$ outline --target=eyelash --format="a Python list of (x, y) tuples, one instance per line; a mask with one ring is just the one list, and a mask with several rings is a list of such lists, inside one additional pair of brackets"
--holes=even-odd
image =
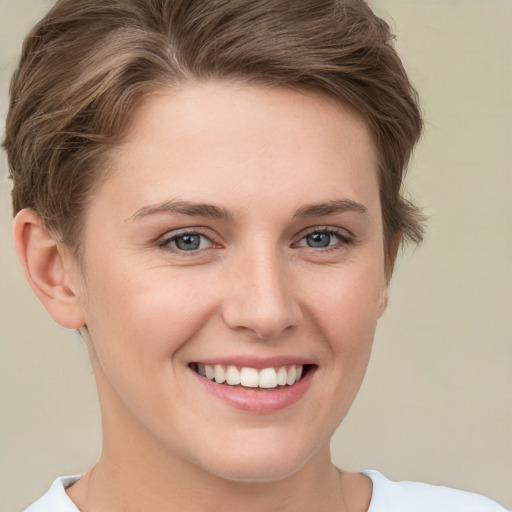
[(214, 248), (215, 244), (211, 239), (209, 235), (202, 231), (197, 229), (192, 229), (173, 234), (171, 236), (167, 236), (160, 240), (157, 245), (161, 248), (168, 251), (176, 253), (185, 254), (196, 254), (205, 249), (186, 250), (180, 249), (177, 247), (171, 247), (170, 244), (175, 241), (182, 237), (189, 236), (198, 236), (207, 240)]
[[(317, 227), (303, 233), (298, 241), (291, 244), (291, 247), (303, 247), (323, 252), (334, 250), (354, 244), (354, 238), (343, 230), (328, 227), (322, 228)], [(182, 254), (188, 254), (193, 255), (203, 251), (206, 249), (215, 248), (215, 243), (208, 234), (203, 231), (196, 229), (192, 229), (167, 236), (158, 242), (158, 247), (171, 252)], [(181, 238), (186, 236), (198, 236), (207, 240), (212, 245), (208, 248), (188, 250), (181, 249), (177, 247), (172, 247), (170, 244)], [(334, 236), (339, 239), (337, 243), (323, 247), (315, 247), (297, 245), (309, 236), (314, 234)]]
[[(304, 247), (315, 250), (324, 252), (332, 250), (336, 250), (354, 244), (354, 237), (343, 230), (330, 227), (315, 227), (306, 232), (302, 234), (298, 242), (293, 243), (292, 246), (300, 247)], [(337, 238), (338, 242), (332, 245), (328, 245), (327, 247), (323, 248), (317, 248), (306, 246), (302, 246), (296, 245), (306, 239), (309, 236), (314, 234), (327, 235), (333, 236)]]

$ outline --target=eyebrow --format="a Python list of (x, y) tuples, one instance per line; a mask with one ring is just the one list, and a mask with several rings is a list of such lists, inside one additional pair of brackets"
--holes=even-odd
[(210, 218), (220, 220), (231, 220), (234, 216), (224, 208), (210, 204), (187, 201), (169, 200), (153, 205), (149, 205), (138, 210), (127, 220), (138, 220), (154, 214), (167, 214), (176, 213), (189, 216)]
[(320, 203), (307, 205), (297, 210), (294, 217), (305, 218), (330, 215), (347, 212), (349, 211), (363, 214), (367, 214), (368, 210), (365, 206), (357, 202), (347, 199), (341, 199)]
[[(202, 217), (226, 221), (233, 220), (234, 216), (225, 208), (210, 204), (187, 201), (168, 200), (161, 203), (144, 207), (136, 211), (128, 220), (139, 220), (148, 216), (156, 214), (169, 214), (176, 213), (189, 216), (198, 217)], [(325, 202), (307, 205), (300, 208), (294, 213), (294, 218), (305, 218), (332, 215), (350, 211), (363, 214), (367, 213), (367, 208), (363, 205), (354, 201), (346, 199), (339, 199)]]

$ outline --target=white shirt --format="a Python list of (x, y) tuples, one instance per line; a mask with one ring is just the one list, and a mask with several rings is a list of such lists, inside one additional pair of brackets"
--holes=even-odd
[[(373, 485), (372, 497), (368, 512), (507, 512), (502, 506), (486, 497), (468, 492), (445, 487), (407, 481), (395, 482), (388, 479), (379, 472), (371, 470), (362, 472), (372, 479)], [(44, 496), (27, 508), (24, 512), (80, 512), (66, 494), (65, 489), (77, 481), (79, 476), (59, 477)]]

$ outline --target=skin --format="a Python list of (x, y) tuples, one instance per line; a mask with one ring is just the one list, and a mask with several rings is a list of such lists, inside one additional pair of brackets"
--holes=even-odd
[[(375, 151), (367, 125), (352, 110), (328, 98), (284, 89), (209, 81), (154, 95), (136, 112), (122, 144), (110, 156), (111, 174), (92, 196), (85, 221), (81, 266), (42, 226), (35, 213), (24, 209), (16, 219), (16, 245), (31, 285), (56, 321), (68, 328), (78, 328), (87, 343), (97, 383), (103, 419), (104, 443), (102, 455), (97, 465), (67, 492), (82, 511), (245, 510), (368, 510), (372, 484), (365, 476), (337, 471), (330, 462), (329, 441), (356, 396), (368, 363), (376, 324), (387, 305), (387, 281)], [(227, 357), (270, 357), (283, 355), (310, 360), (314, 368), (307, 391), (298, 401), (277, 411), (261, 413), (237, 409), (206, 392), (189, 366), (190, 362)], [(186, 232), (201, 232), (201, 247), (194, 251), (181, 251), (172, 237)], [(189, 207), (191, 203), (214, 205), (223, 213), (215, 217)], [(323, 234), (328, 247), (309, 247), (311, 233)]]

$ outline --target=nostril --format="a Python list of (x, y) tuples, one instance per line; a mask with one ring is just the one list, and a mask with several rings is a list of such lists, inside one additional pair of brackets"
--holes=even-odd
[(247, 306), (242, 308), (238, 303), (225, 308), (223, 316), (226, 325), (232, 329), (242, 332), (249, 331), (258, 338), (263, 340), (275, 338), (281, 335), (286, 331), (288, 333), (300, 323), (302, 316), (298, 307), (285, 305), (279, 305), (269, 306), (265, 308)]

